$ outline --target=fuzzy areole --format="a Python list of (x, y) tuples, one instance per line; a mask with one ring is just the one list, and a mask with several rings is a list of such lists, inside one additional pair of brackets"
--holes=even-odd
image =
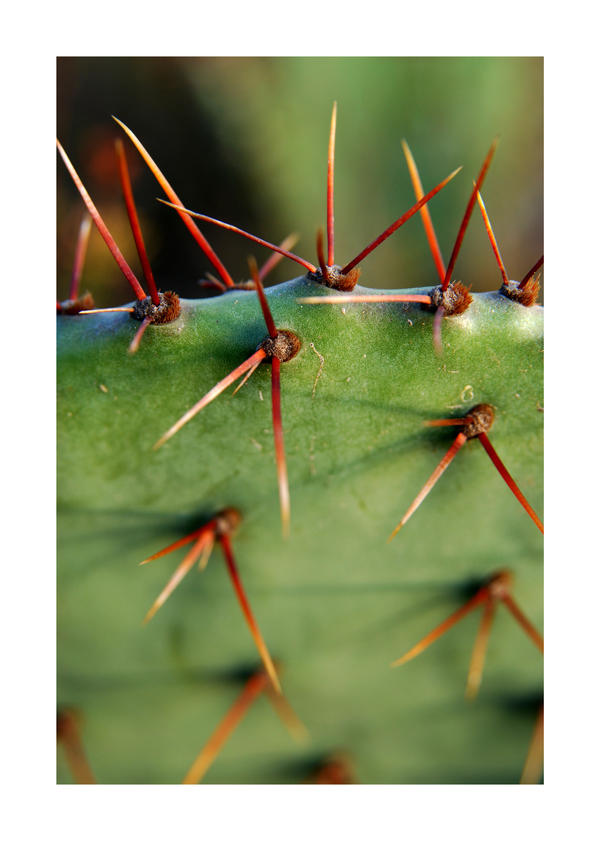
[(494, 598), (499, 599), (509, 594), (513, 586), (514, 576), (509, 570), (500, 570), (489, 578), (488, 585), (490, 595)]
[(478, 404), (469, 411), (468, 416), (471, 420), (466, 424), (463, 431), (467, 438), (471, 439), (476, 437), (482, 433), (487, 433), (492, 426), (495, 418), (495, 412), (493, 407), (488, 404)]
[(152, 324), (164, 324), (175, 320), (180, 315), (181, 309), (179, 296), (173, 291), (159, 293), (160, 302), (158, 306), (154, 304), (151, 297), (149, 296), (141, 300), (136, 301), (133, 307), (132, 318), (141, 321), (148, 317)]
[(522, 288), (518, 282), (513, 280), (509, 280), (508, 284), (503, 284), (499, 291), (503, 295), (511, 300), (516, 302), (526, 307), (533, 306), (537, 302), (540, 286), (538, 278), (529, 278), (524, 284)]
[(457, 281), (452, 281), (445, 290), (440, 286), (434, 288), (431, 292), (431, 298), (432, 302), (429, 308), (436, 309), (443, 306), (445, 316), (452, 316), (459, 315), (465, 312), (473, 301), (472, 297), (468, 289), (461, 283)]
[(344, 274), (341, 267), (337, 265), (327, 266), (326, 276), (324, 278), (322, 270), (318, 268), (313, 272), (308, 272), (307, 277), (311, 280), (315, 281), (329, 288), (345, 292), (352, 291), (356, 285), (360, 276), (361, 270), (358, 266)]
[(277, 358), (282, 363), (290, 361), (297, 354), (301, 347), (302, 343), (296, 334), (289, 330), (284, 329), (278, 331), (276, 337), (267, 336), (259, 345), (258, 348), (262, 348), (265, 352), (268, 359)]
[(91, 309), (95, 309), (95, 303), (92, 294), (86, 291), (84, 294), (74, 299), (68, 299), (60, 302), (57, 308), (58, 314), (67, 315), (76, 315), (83, 310)]
[(215, 518), (215, 536), (220, 537), (224, 535), (233, 536), (236, 532), (243, 518), (241, 513), (238, 509), (231, 507), (227, 507), (218, 513)]

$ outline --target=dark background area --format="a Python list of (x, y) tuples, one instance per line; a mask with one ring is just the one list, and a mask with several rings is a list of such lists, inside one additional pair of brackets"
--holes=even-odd
[[(137, 134), (188, 207), (243, 227), (275, 243), (294, 230), (301, 235), (295, 251), (315, 262), (315, 229), (325, 224), (325, 178), (329, 124), (333, 100), (339, 102), (336, 156), (336, 262), (346, 262), (415, 202), (400, 142), (409, 141), (427, 191), (460, 164), (464, 170), (429, 205), (444, 258), (447, 263), (473, 182), (493, 137), (500, 135), (500, 144), (482, 191), (509, 276), (519, 279), (542, 253), (543, 151), (543, 59), (536, 58), (80, 58), (58, 58), (57, 134), (127, 259), (141, 277), (118, 183), (113, 140), (123, 133), (110, 117), (116, 115)], [(211, 266), (174, 212), (155, 201), (163, 193), (129, 141), (125, 139), (138, 210), (158, 285), (192, 298), (207, 294), (197, 283)], [(369, 287), (396, 288), (433, 285), (437, 278), (420, 221), (416, 217), (364, 261), (361, 282)], [(60, 159), (58, 165), (58, 296), (66, 298), (82, 203)], [(454, 275), (477, 291), (499, 287), (500, 275), (476, 208)], [(133, 297), (98, 233), (93, 231), (81, 287), (92, 291), (99, 305), (116, 305)], [(253, 252), (261, 263), (269, 253), (233, 234), (203, 224), (202, 229), (236, 281), (247, 277), (247, 255)], [(278, 282), (301, 274), (300, 267), (283, 260), (268, 282)]]

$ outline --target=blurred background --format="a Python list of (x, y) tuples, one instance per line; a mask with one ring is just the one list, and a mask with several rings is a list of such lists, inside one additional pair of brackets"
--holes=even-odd
[[(519, 280), (543, 252), (543, 59), (532, 58), (72, 58), (57, 59), (57, 134), (133, 270), (141, 275), (117, 178), (114, 139), (124, 135), (110, 117), (115, 114), (137, 134), (187, 207), (230, 222), (276, 243), (293, 230), (301, 236), (295, 251), (315, 263), (315, 229), (325, 224), (325, 184), (329, 127), (333, 100), (338, 102), (335, 184), (336, 262), (344, 264), (415, 202), (400, 143), (406, 138), (417, 162), (425, 190), (429, 190), (460, 164), (464, 170), (429, 204), (444, 259), (448, 261), (473, 182), (495, 135), (501, 140), (482, 192), (509, 276)], [(138, 209), (157, 284), (191, 298), (210, 294), (197, 283), (212, 268), (174, 212), (155, 201), (163, 192), (125, 137)], [(438, 281), (420, 220), (416, 216), (364, 261), (361, 283), (369, 287), (392, 288), (432, 285)], [(58, 299), (67, 297), (82, 202), (59, 158), (57, 202)], [(477, 291), (498, 288), (501, 279), (479, 213), (476, 208), (454, 275)], [(98, 305), (115, 305), (132, 299), (132, 293), (94, 229), (81, 285), (92, 292)], [(260, 263), (269, 253), (236, 235), (205, 224), (201, 228), (236, 281), (247, 278), (247, 254), (254, 253)], [(284, 260), (269, 279), (270, 284), (300, 275), (301, 267)]]

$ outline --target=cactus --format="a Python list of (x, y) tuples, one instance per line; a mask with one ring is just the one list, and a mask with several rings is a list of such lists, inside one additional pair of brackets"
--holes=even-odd
[[(319, 282), (328, 265), (266, 289), (262, 310), (255, 290), (236, 287), (209, 299), (181, 299), (179, 315), (165, 324), (148, 322), (134, 354), (126, 353), (147, 316), (120, 312), (59, 317), (59, 633), (59, 782), (91, 781), (76, 763), (83, 750), (99, 783), (261, 783), (350, 782), (370, 783), (519, 782), (541, 700), (541, 536), (531, 519), (541, 511), (542, 373), (542, 309), (523, 304), (501, 291), (478, 293), (476, 275), (459, 275), (474, 290), (465, 312), (441, 319), (440, 354), (433, 345), (440, 307), (393, 300), (394, 294), (431, 296), (433, 273), (428, 263), (410, 289), (385, 291), (391, 302), (352, 301), (352, 295), (372, 295), (380, 285), (366, 259), (354, 292), (332, 291)], [(262, 362), (235, 396), (223, 392), (166, 441), (165, 432), (208, 391), (283, 330), (299, 338), (300, 347), (281, 363)], [(279, 367), (282, 427), (290, 498), (289, 537), (281, 527), (281, 460), (278, 492), (270, 401)], [(191, 545), (207, 569), (189, 573), (145, 626), (142, 621)], [(461, 450), (392, 542), (388, 538), (454, 440)], [(409, 663), (412, 647), (461, 606), (447, 633)], [(530, 516), (499, 476), (486, 445), (493, 446), (525, 497)], [(468, 670), (474, 638), (480, 649), (489, 633), (486, 665), (477, 699), (464, 700), (478, 688), (483, 656)], [(191, 543), (140, 568), (140, 563), (190, 534)], [(242, 516), (236, 527), (220, 513), (233, 510)], [(482, 406), (493, 406), (493, 414), (478, 426)], [(342, 305), (308, 303), (334, 295)], [(428, 206), (435, 221), (435, 197)]]

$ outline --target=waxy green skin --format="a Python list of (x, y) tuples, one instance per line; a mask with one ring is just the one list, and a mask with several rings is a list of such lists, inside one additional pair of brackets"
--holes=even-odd
[[(542, 308), (523, 308), (497, 293), (476, 294), (466, 314), (443, 320), (443, 356), (433, 352), (433, 314), (415, 304), (308, 305), (296, 298), (332, 292), (303, 277), (266, 290), (277, 328), (293, 330), (303, 342), (299, 354), (281, 368), (283, 422), (292, 507), (290, 539), (281, 536), (271, 417), (269, 364), (263, 364), (233, 398), (229, 388), (156, 452), (152, 445), (205, 392), (252, 353), (267, 333), (255, 293), (235, 290), (212, 299), (182, 301), (182, 316), (170, 325), (148, 327), (137, 355), (126, 350), (139, 324), (124, 314), (59, 317), (58, 410), (59, 466), (59, 703), (81, 709), (86, 750), (100, 783), (178, 783), (242, 687), (239, 669), (256, 667), (257, 657), (217, 549), (203, 575), (192, 570), (146, 628), (140, 622), (183, 554), (168, 556), (140, 569), (138, 562), (201, 524), (226, 505), (238, 507), (245, 518), (233, 543), (241, 575), (268, 647), (284, 663), (283, 690), (312, 735), (309, 745), (295, 745), (264, 697), (254, 705), (208, 773), (206, 783), (297, 783), (309, 774), (311, 762), (339, 748), (351, 754), (361, 783), (518, 782), (541, 693), (542, 662), (539, 653), (503, 608), (497, 610), (480, 697), (472, 704), (463, 700), (464, 684), (479, 615), (473, 615), (413, 662), (394, 670), (389, 665), (467, 598), (465, 587), (504, 566), (515, 571), (514, 598), (541, 631), (542, 538), (476, 441), (468, 442), (418, 511), (390, 544), (386, 539), (459, 431), (423, 427), (424, 420), (463, 415), (476, 403), (492, 403), (497, 412), (489, 438), (534, 509), (542, 516)], [(59, 782), (71, 781), (59, 758)]]

